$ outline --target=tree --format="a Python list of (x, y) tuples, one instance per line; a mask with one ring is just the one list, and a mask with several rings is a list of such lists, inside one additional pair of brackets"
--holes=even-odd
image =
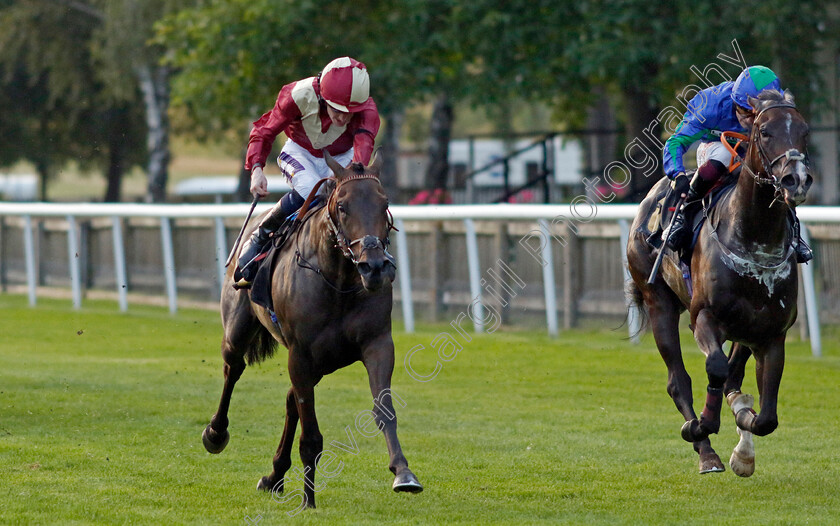
[(0, 104), (3, 108), (5, 133), (0, 153), (0, 163), (9, 164), (21, 160), (33, 161), (41, 181), (41, 199), (47, 200), (47, 183), (59, 166), (70, 160), (76, 161), (83, 170), (108, 166), (109, 180), (107, 199), (118, 198), (119, 178), (128, 165), (139, 160), (142, 154), (128, 147), (135, 131), (142, 125), (131, 110), (130, 101), (114, 99), (105, 84), (96, 77), (95, 64), (90, 45), (96, 21), (87, 14), (74, 9), (56, 8), (55, 2), (32, 2), (0, 4), (0, 82), (3, 86)]

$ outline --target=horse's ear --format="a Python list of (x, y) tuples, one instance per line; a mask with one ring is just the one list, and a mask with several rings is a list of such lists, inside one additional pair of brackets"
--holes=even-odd
[(784, 98), (785, 102), (792, 104), (795, 104), (794, 97), (791, 92), (787, 89), (785, 89), (784, 92)]
[(384, 159), (381, 153), (382, 148), (380, 147), (375, 150), (372, 161), (369, 167), (373, 173), (375, 173), (379, 176), (381, 176), (381, 170), (384, 163)]
[(748, 102), (753, 109), (757, 111), (759, 111), (759, 107), (762, 101), (757, 98), (750, 96), (748, 98)]
[(345, 168), (340, 165), (329, 153), (326, 149), (322, 150), (327, 166), (332, 170), (334, 174), (337, 178), (341, 178), (344, 174)]

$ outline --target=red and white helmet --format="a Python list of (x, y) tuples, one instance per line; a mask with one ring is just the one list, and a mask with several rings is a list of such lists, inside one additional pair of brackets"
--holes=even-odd
[(333, 60), (324, 68), (320, 76), (320, 93), (322, 97), (330, 106), (339, 111), (355, 113), (364, 110), (371, 106), (373, 102), (369, 95), (370, 80), (365, 64), (349, 57), (342, 57)]

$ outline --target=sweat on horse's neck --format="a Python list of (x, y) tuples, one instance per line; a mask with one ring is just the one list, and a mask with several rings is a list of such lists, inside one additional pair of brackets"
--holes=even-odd
[(758, 185), (751, 175), (742, 170), (735, 188), (728, 201), (727, 212), (733, 219), (731, 225), (735, 230), (728, 237), (735, 236), (744, 249), (751, 251), (761, 250), (769, 254), (784, 250), (788, 234), (787, 222), (788, 218), (787, 206), (782, 202), (775, 201), (775, 189), (769, 185)]

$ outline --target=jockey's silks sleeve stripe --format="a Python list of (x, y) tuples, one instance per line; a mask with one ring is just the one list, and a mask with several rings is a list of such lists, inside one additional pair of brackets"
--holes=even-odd
[(701, 130), (691, 135), (680, 135), (681, 126), (666, 142), (665, 151), (664, 167), (666, 174), (670, 177), (681, 171), (684, 171), (684, 165), (682, 161), (682, 157), (686, 151), (690, 148), (693, 143), (701, 139), (710, 130)]

